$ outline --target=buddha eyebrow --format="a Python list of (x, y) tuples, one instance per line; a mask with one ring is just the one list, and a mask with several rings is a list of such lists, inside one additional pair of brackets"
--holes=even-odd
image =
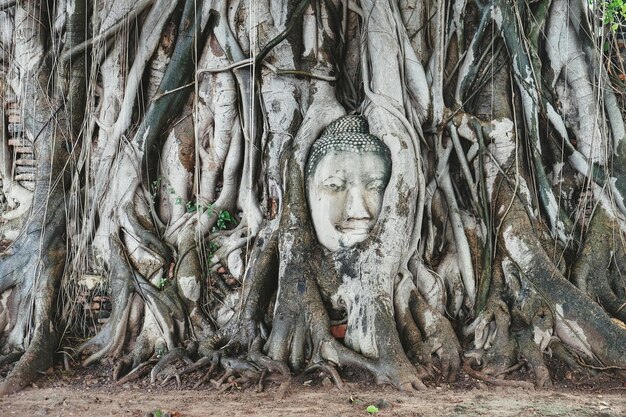
[(339, 168), (331, 172), (327, 175), (322, 178), (328, 178), (338, 176), (345, 176), (345, 171), (343, 168)]
[(321, 182), (325, 182), (329, 180), (336, 179), (338, 180), (345, 181), (345, 177), (344, 176), (340, 176), (336, 175), (333, 174), (333, 175), (328, 176), (321, 179)]

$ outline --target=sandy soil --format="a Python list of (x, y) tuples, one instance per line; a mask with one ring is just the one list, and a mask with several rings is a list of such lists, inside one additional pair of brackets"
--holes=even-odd
[(265, 392), (258, 393), (251, 389), (218, 393), (210, 388), (177, 390), (174, 384), (163, 387), (150, 386), (147, 380), (120, 385), (112, 383), (106, 373), (52, 375), (41, 379), (38, 384), (17, 394), (0, 399), (0, 416), (173, 416), (225, 416), (238, 417), (259, 415), (264, 416), (368, 416), (367, 407), (375, 404), (379, 409), (377, 416), (605, 416), (626, 416), (626, 388), (623, 383), (569, 386), (564, 383), (552, 390), (526, 390), (491, 386), (462, 375), (462, 382), (453, 385), (433, 383), (426, 391), (406, 394), (389, 387), (378, 387), (365, 381), (350, 383), (342, 390), (332, 387), (327, 381), (301, 379), (293, 381), (284, 398), (280, 400), (275, 399), (278, 389), (272, 386)]

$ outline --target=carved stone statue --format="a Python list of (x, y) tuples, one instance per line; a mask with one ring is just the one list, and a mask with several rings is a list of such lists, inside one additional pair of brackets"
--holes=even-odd
[(367, 239), (379, 216), (385, 189), (389, 181), (391, 170), (391, 159), (389, 149), (379, 138), (370, 134), (366, 119), (356, 115), (349, 115), (339, 118), (330, 124), (312, 146), (305, 173), (307, 196), (316, 236), (322, 246), (331, 251), (335, 251), (353, 246)]

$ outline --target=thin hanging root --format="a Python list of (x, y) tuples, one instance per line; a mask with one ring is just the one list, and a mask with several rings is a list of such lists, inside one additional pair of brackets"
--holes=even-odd
[(468, 91), (479, 70), (482, 59), (485, 55), (481, 53), (481, 47), (485, 32), (491, 21), (491, 7), (482, 13), (481, 19), (474, 34), (469, 47), (468, 52), (463, 60), (458, 72), (455, 95), (455, 99), (456, 103), (461, 104), (465, 100)]
[(526, 389), (534, 389), (534, 384), (526, 381), (510, 380), (498, 379), (475, 370), (470, 367), (466, 362), (463, 367), (463, 371), (473, 378), (482, 380), (489, 383), (493, 385), (500, 386), (512, 387)]
[(472, 261), (472, 256), (467, 237), (453, 189), (449, 173), (444, 176), (441, 186), (449, 209), (449, 218), (452, 226), (456, 244), (458, 265), (465, 289), (466, 294), (469, 298), (471, 305), (474, 306), (476, 301), (476, 289), (474, 273)]
[(515, 75), (515, 80), (521, 94), (521, 100), (524, 111), (524, 122), (529, 136), (531, 153), (531, 160), (533, 161), (535, 178), (538, 184), (538, 192), (540, 201), (548, 216), (552, 234), (566, 245), (569, 241), (573, 227), (568, 217), (562, 214), (546, 175), (542, 159), (541, 140), (538, 103), (540, 102), (537, 84), (531, 61), (526, 54), (519, 53), (519, 39), (524, 39), (519, 35), (520, 30), (513, 11), (514, 6), (503, 0), (497, 0), (495, 6), (501, 19), (495, 19), (510, 54), (517, 56), (513, 61), (513, 68)]
[(449, 123), (448, 128), (453, 145), (464, 177), (471, 194), (474, 207), (477, 211), (480, 206), (480, 200), (477, 191), (477, 186), (474, 182), (467, 158), (460, 142), (457, 129), (453, 123)]
[[(102, 153), (101, 162), (96, 168), (97, 172), (96, 178), (106, 178), (112, 167), (113, 162), (118, 151), (121, 138), (132, 122), (133, 108), (135, 104), (140, 84), (143, 80), (146, 66), (157, 47), (161, 37), (162, 30), (177, 5), (177, 2), (170, 2), (158, 1), (148, 14), (142, 26), (139, 42), (143, 47), (138, 49), (139, 55), (135, 57), (133, 64), (128, 73), (123, 102), (121, 104), (119, 113)], [(99, 196), (104, 196), (103, 187), (108, 183), (107, 181), (96, 182), (97, 186), (94, 195)], [(91, 208), (88, 218), (93, 222), (95, 218), (96, 205), (94, 204)]]
[(103, 30), (101, 30), (99, 34), (65, 51), (61, 56), (61, 60), (67, 61), (77, 56), (81, 53), (95, 44), (104, 42), (119, 32), (124, 28), (127, 28), (129, 24), (151, 4), (154, 0), (143, 0), (138, 2), (128, 11), (126, 15), (119, 19), (117, 23)]

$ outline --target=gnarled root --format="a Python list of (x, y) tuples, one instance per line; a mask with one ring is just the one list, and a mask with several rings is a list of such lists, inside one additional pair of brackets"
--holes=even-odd
[[(0, 396), (18, 391), (32, 382), (41, 372), (45, 371), (52, 365), (54, 350), (58, 341), (58, 335), (54, 319), (54, 315), (57, 292), (65, 264), (66, 245), (59, 243), (56, 239), (63, 234), (64, 224), (64, 213), (61, 207), (62, 199), (53, 194), (49, 199), (48, 206), (52, 213), (41, 222), (33, 221), (28, 227), (20, 244), (37, 248), (44, 247), (48, 249), (44, 255), (40, 250), (35, 250), (30, 253), (24, 269), (18, 274), (11, 272), (13, 279), (3, 275), (7, 272), (0, 268), (1, 283), (11, 284), (11, 294), (6, 304), (8, 315), (5, 325), (0, 330), (0, 339), (6, 359), (20, 359), (6, 378), (0, 384)], [(4, 265), (11, 268), (24, 261), (22, 253), (12, 253)], [(27, 310), (31, 314), (22, 314)]]
[[(113, 379), (127, 381), (131, 378), (136, 378), (150, 371), (148, 366), (164, 355), (167, 359), (175, 356), (182, 348), (177, 347), (181, 341), (189, 339), (189, 327), (187, 311), (174, 285), (170, 284), (159, 290), (142, 275), (133, 268), (120, 242), (112, 243), (116, 262), (112, 262), (111, 281), (115, 285), (113, 293), (116, 297), (113, 304), (113, 311), (109, 321), (99, 334), (81, 348), (81, 352), (90, 354), (84, 361), (85, 366), (106, 356), (117, 356), (123, 354), (128, 346), (133, 346), (131, 351), (119, 359), (113, 371)], [(155, 373), (160, 372), (160, 368), (168, 365), (160, 362)], [(189, 347), (184, 351), (195, 351)]]
[(396, 286), (394, 303), (396, 311), (396, 321), (399, 332), (405, 343), (407, 351), (415, 356), (420, 376), (432, 375), (433, 366), (432, 355), (439, 357), (441, 365), (440, 371), (443, 378), (450, 381), (455, 381), (461, 364), (460, 355), (462, 350), (457, 337), (449, 321), (438, 311), (429, 305), (424, 298), (417, 290), (410, 275), (404, 276)]
[[(607, 312), (622, 322), (626, 322), (626, 296), (624, 292), (626, 282), (622, 274), (626, 254), (621, 236), (624, 232), (622, 227), (624, 220), (616, 215), (611, 216), (612, 207), (607, 206), (606, 196), (603, 196), (600, 187), (594, 185), (595, 193), (600, 202), (594, 213), (585, 237), (580, 255), (573, 268), (573, 281), (580, 290), (588, 294), (590, 298), (597, 299)], [(612, 251), (606, 249), (607, 241), (611, 243)]]

